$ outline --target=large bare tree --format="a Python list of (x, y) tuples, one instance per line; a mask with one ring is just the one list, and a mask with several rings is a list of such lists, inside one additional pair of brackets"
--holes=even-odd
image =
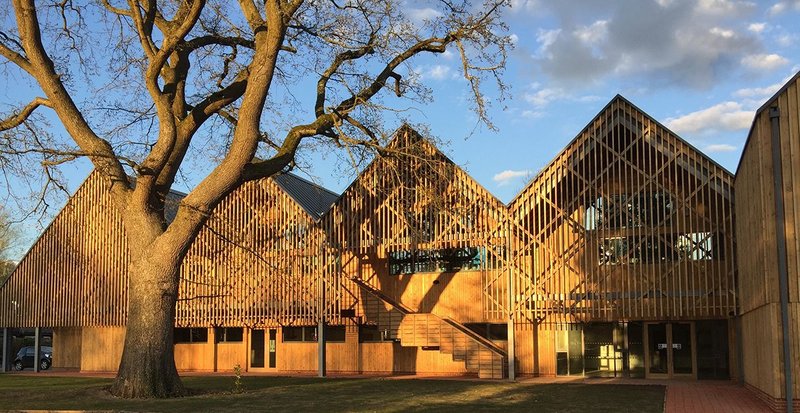
[[(220, 200), (245, 182), (270, 176), (293, 164), (303, 143), (337, 146), (352, 158), (371, 150), (381, 155), (385, 144), (384, 115), (408, 108), (410, 102), (423, 102), (431, 96), (408, 62), (417, 55), (451, 53), (460, 60), (463, 84), (479, 120), (489, 124), (481, 81), (488, 79), (494, 93), (505, 91), (500, 76), (509, 42), (501, 16), (506, 0), (488, 0), (478, 5), (466, 0), (440, 0), (412, 4), (402, 0), (165, 0), (100, 0), (79, 2), (71, 0), (11, 0), (12, 6), (0, 6), (0, 55), (5, 58), (4, 79), (31, 87), (13, 95), (20, 99), (0, 120), (0, 149), (7, 169), (18, 159), (37, 159), (49, 179), (55, 166), (85, 156), (107, 181), (115, 205), (123, 219), (130, 251), (128, 320), (124, 351), (112, 393), (122, 397), (166, 397), (185, 393), (173, 360), (172, 339), (179, 266), (190, 244)], [(166, 223), (164, 213), (165, 196), (187, 166), (192, 151), (212, 153), (208, 174), (184, 198), (173, 221)], [(66, 132), (64, 140), (47, 125), (58, 121)]]
[(0, 206), (0, 287), (2, 285), (8, 275), (13, 271), (15, 264), (11, 259), (10, 253), (12, 248), (16, 243), (18, 235), (15, 228), (12, 225), (6, 212), (2, 206)]

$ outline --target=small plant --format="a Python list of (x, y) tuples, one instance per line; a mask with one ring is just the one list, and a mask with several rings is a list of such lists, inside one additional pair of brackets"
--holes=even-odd
[(233, 368), (234, 376), (233, 389), (233, 393), (243, 393), (242, 378), (242, 370), (240, 365), (236, 364)]

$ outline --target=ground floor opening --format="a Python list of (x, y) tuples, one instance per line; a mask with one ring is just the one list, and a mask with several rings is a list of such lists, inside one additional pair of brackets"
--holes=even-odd
[[(552, 328), (555, 358), (555, 376), (658, 378), (728, 379), (731, 375), (731, 348), (728, 320), (703, 320), (699, 321), (642, 321), (572, 324), (563, 325)], [(539, 346), (545, 352), (547, 346)]]

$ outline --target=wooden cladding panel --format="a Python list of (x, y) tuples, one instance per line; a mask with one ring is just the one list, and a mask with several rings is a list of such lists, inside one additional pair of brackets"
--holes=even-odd
[(35, 243), (0, 289), (0, 325), (9, 327), (60, 326), (111, 326), (124, 324), (127, 310), (127, 273), (128, 252), (122, 220), (113, 205), (107, 190), (107, 183), (98, 174), (92, 173), (76, 192)]
[(188, 252), (181, 270), (181, 281), (175, 322), (182, 326), (246, 326), (311, 325), (316, 323), (319, 315), (320, 293), (319, 277), (321, 273), (320, 232), (314, 221), (290, 196), (270, 179), (245, 184), (220, 203)]
[[(777, 228), (780, 224), (785, 231), (789, 288), (789, 332), (791, 339), (792, 374), (796, 377), (800, 372), (800, 89), (800, 78), (796, 76), (774, 98), (757, 113), (736, 175), (735, 190), (739, 195), (736, 201), (739, 284), (742, 318), (742, 353), (747, 355), (742, 372), (746, 383), (774, 398), (784, 398), (780, 297), (778, 262)], [(775, 166), (772, 153), (773, 149), (770, 110), (773, 106), (779, 110), (780, 164)], [(776, 222), (776, 208), (775, 177), (778, 170), (782, 173), (783, 184), (782, 193), (785, 215), (783, 223)], [(793, 394), (800, 392), (800, 384), (795, 380)]]
[[(562, 322), (582, 322), (622, 319), (645, 319), (725, 317), (735, 309), (732, 176), (621, 98), (616, 98), (510, 205), (512, 269), (515, 275), (514, 307), (520, 316), (532, 320)], [(643, 260), (641, 253), (648, 243), (659, 243), (663, 249), (681, 234), (712, 234), (713, 260)], [(654, 195), (668, 196), (670, 206), (663, 216), (652, 208), (638, 208), (632, 205)], [(624, 243), (626, 250), (619, 253), (621, 262), (600, 262), (601, 247), (611, 242)], [(601, 222), (597, 214), (603, 208), (609, 212), (616, 208), (627, 224)]]
[[(772, 131), (768, 107), (757, 114), (736, 177), (736, 191), (741, 194), (737, 200), (737, 212), (741, 215), (737, 224), (737, 236), (739, 251), (740, 292), (743, 313), (765, 304), (779, 301), (775, 208), (774, 178), (776, 170), (772, 157)], [(769, 106), (778, 107), (780, 114), (779, 126), (780, 132), (781, 169), (784, 187), (782, 195), (784, 203), (785, 219), (783, 225), (786, 235), (787, 265), (789, 273), (790, 302), (800, 302), (800, 103), (798, 80), (797, 76)]]
[(432, 145), (408, 128), (401, 128), (391, 145), (397, 155), (379, 159), (372, 163), (344, 193), (324, 218), (322, 222), (332, 254), (342, 257), (339, 265), (325, 267), (331, 271), (340, 271), (343, 286), (342, 308), (353, 308), (363, 299), (362, 292), (348, 279), (357, 277), (371, 284), (373, 288), (388, 290), (398, 302), (407, 297), (411, 307), (417, 308), (424, 301), (430, 301), (430, 288), (420, 297), (406, 291), (409, 284), (398, 277), (390, 275), (387, 255), (393, 252), (473, 247), (485, 249), (484, 265), (480, 270), (481, 303), (483, 316), (487, 319), (504, 319), (506, 314), (507, 274), (504, 261), (506, 251), (505, 228), (505, 208), (501, 203)]

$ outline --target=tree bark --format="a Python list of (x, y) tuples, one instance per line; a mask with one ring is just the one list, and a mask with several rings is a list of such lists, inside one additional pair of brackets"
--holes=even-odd
[(130, 216), (126, 220), (126, 231), (132, 258), (128, 269), (128, 314), (124, 349), (117, 376), (110, 390), (113, 395), (125, 398), (161, 398), (183, 396), (186, 392), (175, 366), (173, 341), (175, 317), (175, 306), (178, 290), (180, 264), (188, 249), (191, 241), (202, 223), (197, 222), (176, 238), (173, 232), (165, 233), (160, 225), (153, 219), (135, 220)]

